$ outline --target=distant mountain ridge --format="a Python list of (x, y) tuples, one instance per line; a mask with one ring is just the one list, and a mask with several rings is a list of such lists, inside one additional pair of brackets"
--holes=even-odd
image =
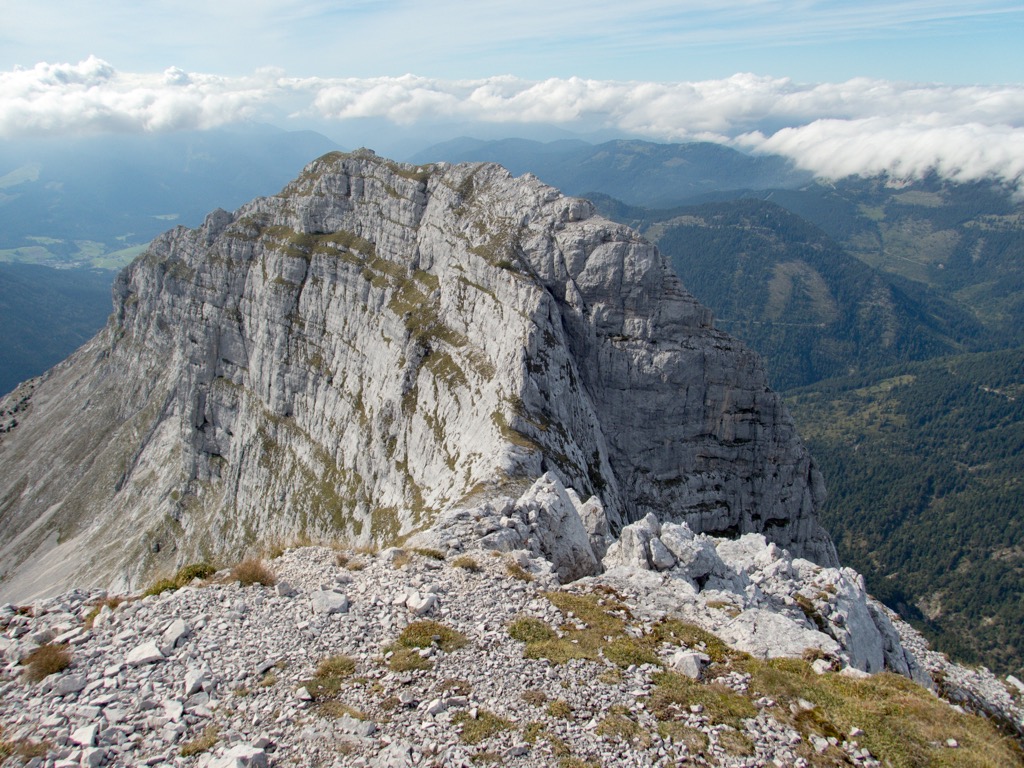
[(667, 144), (635, 140), (619, 140), (593, 145), (577, 141), (540, 142), (515, 139), (496, 141), (458, 139), (426, 149), (409, 159), (413, 162), (497, 162), (515, 174), (532, 173), (568, 194), (588, 196), (592, 193), (603, 193), (631, 204), (655, 208), (677, 205), (684, 201), (724, 190), (755, 190), (796, 187), (811, 182), (812, 174), (794, 168), (789, 161), (777, 156), (753, 156), (710, 142)]

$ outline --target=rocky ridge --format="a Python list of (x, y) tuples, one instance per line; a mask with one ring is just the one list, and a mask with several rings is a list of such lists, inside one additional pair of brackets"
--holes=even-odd
[(590, 558), (572, 554), (573, 578), (596, 570), (604, 549), (624, 525), (649, 515), (723, 537), (755, 532), (821, 564), (836, 565), (834, 548), (815, 516), (824, 494), (822, 480), (755, 355), (712, 325), (710, 313), (687, 293), (656, 249), (631, 230), (597, 216), (591, 204), (490, 164), (408, 166), (362, 152), (318, 159), (277, 196), (255, 200), (232, 213), (216, 210), (197, 230), (175, 229), (158, 238), (116, 281), (114, 313), (107, 328), (64, 363), (7, 397), (0, 409), (11, 416), (0, 439), (0, 597), (19, 600), (79, 585), (135, 587), (162, 569), (271, 541), (304, 536), (383, 546), (429, 528), (442, 515), (520, 494), (548, 470), (601, 510), (583, 518), (591, 544)]
[[(1021, 694), (983, 670), (966, 670), (929, 650), (915, 631), (870, 601), (853, 573), (796, 558), (754, 533), (731, 541), (693, 534), (684, 524), (657, 524), (649, 518), (630, 525), (605, 557), (606, 573), (561, 586), (550, 561), (527, 550), (482, 549), (465, 539), (459, 554), (427, 549), (342, 551), (321, 547), (289, 549), (268, 563), (277, 584), (242, 586), (230, 570), (152, 595), (114, 601), (103, 591), (76, 591), (29, 605), (0, 607), (2, 674), (0, 688), (0, 752), (21, 750), (32, 766), (364, 766), (594, 766), (711, 765), (740, 767), (912, 764), (1023, 765), (1020, 750), (966, 710), (984, 710), (1020, 737), (1024, 730)], [(70, 666), (29, 684), (21, 665), (41, 643), (70, 649)], [(512, 506), (560, 493), (557, 480), (548, 475)], [(944, 695), (946, 701), (898, 676), (873, 668), (878, 663), (895, 666)], [(486, 514), (479, 515), (484, 538), (500, 546)]]

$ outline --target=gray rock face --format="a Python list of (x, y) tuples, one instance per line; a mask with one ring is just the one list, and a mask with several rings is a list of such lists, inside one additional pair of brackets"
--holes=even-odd
[(547, 470), (594, 503), (583, 522), (596, 554), (625, 524), (649, 515), (722, 536), (758, 531), (803, 557), (834, 565), (834, 548), (814, 515), (823, 495), (822, 481), (755, 354), (712, 326), (710, 313), (689, 295), (655, 248), (631, 230), (596, 216), (591, 205), (493, 165), (400, 166), (365, 151), (316, 160), (278, 196), (255, 200), (233, 213), (215, 211), (198, 230), (172, 229), (120, 275), (114, 289), (115, 311), (107, 328), (68, 360), (9, 396), (19, 422), (0, 442), (0, 569), (7, 575), (1, 595), (20, 599), (74, 583), (130, 586), (207, 552), (237, 552), (250, 544), (302, 535), (380, 544), (429, 526), (440, 512), (503, 496), (516, 498)]

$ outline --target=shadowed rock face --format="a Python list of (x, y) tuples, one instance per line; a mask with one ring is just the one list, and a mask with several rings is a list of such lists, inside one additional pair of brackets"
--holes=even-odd
[(7, 575), (4, 593), (17, 598), (75, 583), (134, 583), (160, 568), (214, 554), (238, 556), (245, 547), (303, 535), (385, 543), (430, 525), (438, 511), (521, 493), (548, 470), (581, 495), (601, 498), (611, 532), (650, 513), (719, 536), (761, 531), (772, 541), (825, 564), (835, 564), (834, 549), (814, 514), (823, 497), (822, 481), (754, 354), (711, 324), (710, 313), (687, 293), (655, 248), (631, 230), (598, 217), (587, 201), (568, 198), (530, 176), (514, 178), (497, 165), (401, 166), (364, 151), (316, 160), (278, 196), (254, 200), (234, 213), (215, 211), (198, 230), (171, 229), (120, 275), (114, 287), (115, 312), (106, 329), (61, 365), (11, 394), (0, 407), (17, 425), (0, 436), (0, 566)]

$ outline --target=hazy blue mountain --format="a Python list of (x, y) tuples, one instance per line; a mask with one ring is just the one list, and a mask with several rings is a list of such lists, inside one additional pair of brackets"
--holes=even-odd
[(195, 132), (9, 141), (0, 145), (0, 259), (53, 264), (98, 264), (110, 266), (127, 261), (132, 252), (104, 261), (106, 254), (146, 243), (176, 223), (195, 227), (212, 208), (232, 209), (255, 196), (275, 193), (309, 161), (338, 147), (324, 136), (311, 132), (287, 132), (265, 126)]
[(40, 374), (69, 355), (101, 328), (112, 311), (111, 285), (114, 273), (109, 271), (86, 269), (55, 269), (36, 265), (0, 263), (0, 325), (5, 329), (0, 341), (0, 394), (8, 392), (22, 381)]
[(439, 144), (413, 156), (412, 161), (416, 163), (482, 161), (498, 162), (516, 174), (529, 172), (569, 194), (588, 196), (592, 193), (605, 193), (629, 204), (653, 207), (665, 207), (679, 204), (707, 194), (728, 190), (754, 190), (795, 187), (810, 182), (810, 174), (796, 170), (786, 159), (774, 156), (753, 156), (713, 143), (662, 144), (637, 140), (619, 140), (593, 145), (571, 140), (544, 143), (520, 139), (487, 141), (465, 138)]

